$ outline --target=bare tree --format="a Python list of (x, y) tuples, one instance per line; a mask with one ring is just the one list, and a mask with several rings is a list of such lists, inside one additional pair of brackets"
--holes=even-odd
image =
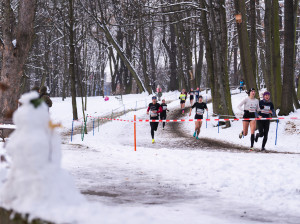
[(11, 0), (4, 0), (2, 3), (3, 10), (2, 21), (3, 44), (2, 48), (3, 50), (2, 57), (1, 82), (9, 86), (9, 89), (0, 95), (0, 103), (1, 107), (0, 114), (0, 120), (6, 121), (6, 115), (12, 111), (16, 110), (18, 106), (18, 100), (20, 92), (20, 83), (24, 70), (24, 65), (26, 61), (33, 42), (34, 30), (34, 22), (35, 14), (36, 0), (24, 0), (19, 2), (18, 20), (17, 21), (11, 7)]

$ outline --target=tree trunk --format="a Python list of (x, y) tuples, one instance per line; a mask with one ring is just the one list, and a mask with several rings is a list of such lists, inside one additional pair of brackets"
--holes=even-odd
[[(250, 46), (247, 28), (247, 21), (245, 9), (245, 1), (243, 0), (234, 0), (234, 2), (236, 13), (241, 13), (242, 17), (242, 23), (240, 24), (237, 23), (238, 36), (240, 51), (241, 62), (243, 74), (246, 82), (246, 85), (248, 89), (252, 88), (256, 88), (257, 90), (256, 78), (254, 74), (253, 75), (254, 68), (252, 62), (251, 54), (250, 50)], [(258, 98), (258, 94), (257, 92), (257, 96)]]
[[(18, 100), (20, 92), (20, 84), (21, 78), (23, 74), (24, 68), (23, 68), (28, 56), (30, 50), (32, 45), (34, 33), (34, 20), (35, 14), (36, 0), (24, 0), (19, 2), (19, 7), (18, 20), (16, 30), (16, 37), (12, 31), (13, 24), (11, 24), (11, 18), (13, 17), (11, 7), (10, 8), (11, 0), (2, 1), (3, 22), (2, 24), (3, 44), (1, 77), (1, 82), (10, 87), (5, 91), (0, 93), (0, 103), (1, 107), (0, 112), (0, 122), (11, 122), (11, 120), (6, 118), (6, 115), (13, 111), (17, 109), (18, 105)], [(15, 47), (12, 42), (15, 38), (16, 43)]]
[[(269, 79), (268, 75), (266, 71), (266, 63), (265, 52), (262, 50), (265, 49), (265, 44), (263, 40), (263, 34), (261, 29), (258, 29), (257, 31), (259, 43), (259, 51), (260, 67), (262, 74), (262, 76), (267, 87), (267, 83), (269, 83)], [(258, 4), (257, 11), (257, 24), (262, 25), (263, 25), (261, 21), (260, 12), (260, 1), (258, 0), (256, 2), (257, 6)]]
[(76, 99), (76, 92), (75, 73), (75, 57), (74, 30), (74, 13), (73, 4), (74, 4), (73, 0), (69, 0), (69, 47), (70, 51), (69, 68), (69, 73), (71, 81), (71, 90), (72, 102), (73, 120), (77, 120), (78, 118), (77, 108)]
[(152, 88), (152, 91), (155, 91), (156, 73), (155, 59), (154, 50), (154, 31), (155, 27), (154, 26), (154, 21), (151, 25), (151, 27), (149, 29), (149, 42), (150, 60), (150, 69), (151, 79), (150, 83)]
[[(225, 0), (221, 0), (214, 4), (212, 4), (212, 0), (208, 1), (210, 15), (209, 18), (211, 29), (212, 34), (211, 35), (213, 55), (213, 62), (215, 75), (213, 80), (214, 88), (212, 96), (215, 97), (213, 103), (214, 113), (218, 114), (227, 115), (233, 115), (229, 85), (228, 71), (227, 66), (227, 31), (226, 16), (226, 12), (223, 6), (225, 4)], [(227, 125), (230, 126), (229, 122)]]
[(145, 87), (145, 86), (141, 79), (138, 75), (136, 71), (124, 53), (123, 49), (120, 48), (119, 44), (115, 42), (115, 40), (106, 26), (106, 25), (103, 24), (102, 28), (106, 36), (109, 43), (112, 44), (115, 49), (126, 66), (134, 78), (140, 91), (147, 91), (150, 95), (152, 91), (150, 85), (149, 87)]
[[(203, 61), (204, 51), (204, 41), (202, 39), (200, 32), (199, 33), (199, 45), (200, 45), (198, 60), (196, 66), (196, 70), (195, 74), (196, 84), (195, 88), (197, 88), (201, 86), (202, 72)], [(197, 44), (195, 42), (195, 50)]]
[(175, 38), (176, 37), (175, 30), (175, 26), (174, 24), (170, 24), (170, 48), (167, 44), (165, 39), (162, 40), (162, 42), (167, 52), (169, 57), (170, 75), (170, 89), (171, 91), (178, 90), (179, 86), (178, 84), (177, 69), (177, 46)]
[(271, 79), (272, 85), (272, 91), (273, 101), (275, 108), (279, 108), (281, 104), (282, 85), (281, 78), (281, 64), (280, 47), (280, 43), (279, 22), (279, 5), (278, 0), (274, 0), (276, 1), (272, 1), (272, 30), (271, 28), (272, 36), (272, 61), (273, 71)]
[[(206, 55), (205, 53), (207, 65), (207, 71), (211, 88), (211, 91), (213, 106), (217, 105), (215, 103), (216, 96), (215, 98), (214, 94), (215, 92), (214, 83), (214, 74), (213, 57), (213, 53), (210, 38), (209, 34), (209, 30), (207, 20), (207, 12), (203, 10), (202, 12), (201, 10), (201, 17), (200, 15), (202, 27), (203, 32), (202, 33), (205, 43)], [(205, 8), (205, 4), (204, 0), (200, 0), (199, 3), (199, 4), (201, 8)], [(215, 109), (214, 107), (213, 110)]]
[(273, 85), (271, 81), (271, 77), (273, 77), (273, 71), (272, 48), (272, 34), (271, 36), (272, 30), (271, 26), (272, 16), (272, 3), (270, 0), (266, 0), (268, 1), (265, 1), (265, 14), (264, 21), (265, 27), (264, 31), (265, 35), (265, 39), (266, 65), (266, 74), (265, 81), (267, 89), (271, 92), (272, 101), (274, 102), (273, 88), (272, 87)]
[(252, 66), (253, 72), (253, 76), (256, 77), (257, 77), (256, 71), (257, 63), (257, 44), (256, 25), (256, 1), (250, 1), (250, 14), (249, 18), (250, 26), (250, 49)]
[(283, 78), (282, 93), (280, 115), (287, 115), (294, 110), (293, 105), (293, 96), (291, 97), (294, 86), (293, 82), (294, 78), (294, 59), (294, 52), (295, 36), (294, 13), (294, 5), (293, 1), (289, 0), (285, 0), (284, 3), (284, 59)]

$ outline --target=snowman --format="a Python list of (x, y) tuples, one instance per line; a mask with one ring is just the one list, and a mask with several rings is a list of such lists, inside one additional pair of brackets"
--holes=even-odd
[(34, 92), (23, 94), (19, 101), (21, 105), (13, 115), (13, 119), (16, 129), (11, 135), (6, 147), (7, 152), (11, 159), (11, 164), (7, 179), (0, 190), (0, 202), (6, 207), (26, 212), (33, 206), (39, 209), (49, 209), (59, 203), (66, 206), (79, 203), (83, 201), (83, 196), (79, 193), (70, 177), (61, 167), (61, 156), (60, 139), (53, 128), (57, 127), (51, 123), (47, 105), (39, 97), (38, 93)]

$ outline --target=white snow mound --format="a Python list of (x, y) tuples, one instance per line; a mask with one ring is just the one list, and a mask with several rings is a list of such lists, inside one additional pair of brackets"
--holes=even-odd
[(77, 190), (71, 178), (61, 167), (61, 154), (60, 139), (53, 129), (49, 128), (49, 117), (48, 108), (44, 102), (35, 108), (30, 100), (38, 99), (38, 95), (35, 91), (23, 95), (20, 100), (22, 104), (13, 116), (13, 120), (17, 127), (7, 144), (6, 149), (12, 161), (10, 167), (7, 179), (0, 190), (0, 205), (9, 208), (14, 209), (20, 212), (26, 212), (34, 210), (47, 211), (51, 212), (58, 205), (62, 208), (84, 202), (84, 198)]

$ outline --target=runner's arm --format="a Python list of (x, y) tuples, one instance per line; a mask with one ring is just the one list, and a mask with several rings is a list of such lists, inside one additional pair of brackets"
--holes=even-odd
[(241, 107), (245, 104), (246, 99), (245, 99), (238, 105), (238, 109), (241, 109), (239, 110), (243, 111), (245, 110)]
[(162, 113), (163, 111), (162, 107), (160, 106), (157, 113)]
[(274, 105), (272, 103), (271, 108), (272, 116), (275, 117), (276, 116), (276, 112), (274, 108)]

